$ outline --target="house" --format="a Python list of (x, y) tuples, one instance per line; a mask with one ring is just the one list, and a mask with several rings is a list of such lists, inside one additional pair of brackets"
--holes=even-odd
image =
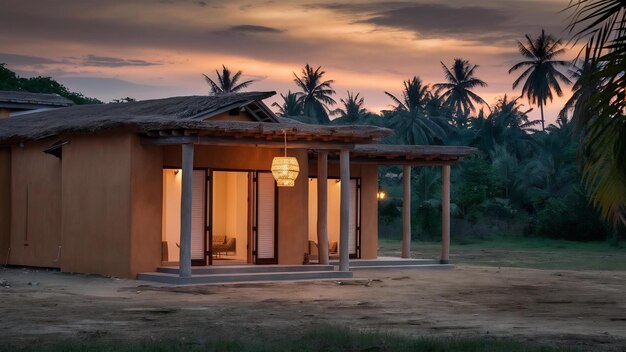
[[(127, 103), (74, 106), (0, 120), (0, 261), (7, 264), (58, 268), (63, 271), (131, 278), (167, 265), (175, 265), (178, 283), (199, 282), (188, 280), (196, 268), (210, 268), (225, 265), (300, 267), (308, 259), (327, 266), (329, 259), (339, 259), (339, 272), (348, 273), (350, 260), (377, 259), (378, 165), (404, 165), (404, 175), (410, 175), (410, 165), (441, 165), (443, 174), (443, 240), (441, 261), (447, 264), (449, 236), (449, 184), (450, 166), (475, 150), (467, 147), (381, 145), (376, 142), (391, 134), (392, 130), (371, 126), (319, 126), (277, 117), (263, 102), (275, 92), (248, 92), (208, 96), (187, 96)], [(273, 159), (285, 154), (298, 160), (299, 174), (292, 187), (278, 187), (271, 171)], [(409, 257), (410, 232), (409, 207), (405, 206), (403, 257)], [(405, 201), (410, 204), (410, 177), (405, 177)]]
[(11, 116), (18, 116), (23, 114), (70, 106), (73, 105), (73, 102), (56, 94), (33, 93), (17, 91), (0, 91), (0, 118), (5, 118)]

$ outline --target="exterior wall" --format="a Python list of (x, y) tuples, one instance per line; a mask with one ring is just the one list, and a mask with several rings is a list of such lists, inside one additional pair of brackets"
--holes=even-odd
[(24, 147), (14, 146), (11, 150), (11, 226), (11, 232), (10, 241), (11, 245), (10, 264), (19, 265), (49, 267), (59, 267), (59, 245), (61, 245), (61, 160), (42, 151), (52, 145), (51, 141), (27, 143)]
[[(197, 145), (194, 148), (194, 168), (208, 168), (222, 170), (250, 170), (269, 171), (273, 157), (282, 155), (282, 149), (272, 148), (236, 147)], [(169, 167), (176, 168), (180, 168), (181, 164), (181, 146), (168, 146), (163, 148), (163, 165)], [(288, 155), (293, 155), (294, 151), (289, 149)]]
[(256, 119), (247, 112), (243, 111), (245, 112), (240, 112), (236, 115), (232, 115), (228, 112), (216, 115), (211, 117), (210, 120), (215, 121), (257, 121)]
[[(308, 199), (308, 154), (306, 150), (289, 150), (288, 155), (297, 157), (300, 165), (300, 175), (294, 188), (285, 188), (279, 189), (278, 204), (278, 264), (301, 264), (308, 249), (307, 229), (308, 217), (307, 203)], [(233, 147), (196, 145), (194, 151), (194, 167), (227, 170), (248, 170), (269, 171), (273, 157), (282, 155), (282, 150), (273, 148)], [(164, 147), (163, 165), (169, 167), (181, 167), (181, 148), (177, 146)]]
[(161, 219), (162, 215), (163, 178), (162, 163), (163, 165), (162, 147), (142, 145), (138, 136), (133, 134), (131, 138), (131, 218), (130, 241), (130, 277), (135, 278), (137, 273), (152, 271), (161, 264), (162, 223)]
[(279, 264), (303, 264), (304, 256), (308, 251), (308, 177), (308, 153), (305, 149), (297, 151), (291, 151), (289, 155), (297, 157), (300, 167), (300, 174), (293, 188), (279, 188), (279, 228), (278, 251), (278, 260)]
[[(376, 165), (356, 164), (351, 164), (350, 171), (350, 177), (361, 177), (361, 259), (376, 259), (378, 250), (378, 202), (377, 198), (378, 186), (378, 169)], [(336, 178), (340, 177), (338, 162), (329, 162), (328, 167), (328, 178)], [(317, 177), (317, 164), (316, 160), (312, 160), (309, 165), (309, 177)]]
[(376, 259), (378, 251), (378, 201), (377, 197), (378, 187), (378, 169), (376, 165), (361, 165), (361, 216), (361, 259)]
[[(4, 256), (10, 242), (11, 248), (10, 264), (52, 267), (59, 267), (62, 271), (100, 274), (110, 276), (134, 278), (138, 272), (152, 271), (161, 264), (163, 167), (180, 167), (181, 150), (179, 146), (162, 147), (142, 145), (138, 136), (130, 131), (117, 130), (98, 134), (64, 136), (63, 159), (42, 153), (52, 142), (29, 143), (24, 147), (13, 147), (10, 151), (0, 149), (0, 259)], [(301, 264), (308, 249), (308, 175), (316, 177), (315, 162), (309, 163), (307, 150), (290, 150), (289, 155), (297, 156), (301, 170), (295, 188), (279, 188), (278, 205), (278, 264)], [(225, 170), (251, 170), (268, 171), (273, 157), (281, 155), (283, 150), (271, 148), (196, 146), (194, 166)], [(377, 167), (366, 165), (351, 165), (351, 176), (362, 179), (362, 209), (361, 258), (375, 258), (377, 250)], [(329, 177), (339, 177), (338, 165), (332, 162), (329, 166)], [(2, 236), (10, 227), (10, 238)], [(28, 205), (25, 199), (28, 188)], [(59, 244), (62, 250), (58, 259)]]
[(7, 254), (10, 246), (11, 220), (11, 178), (11, 152), (10, 148), (0, 148), (0, 265), (4, 264), (7, 260)]
[[(132, 277), (130, 261), (131, 247), (131, 188), (131, 155), (133, 139), (130, 133), (117, 133), (112, 132), (104, 134), (77, 136), (70, 138), (70, 143), (63, 147), (63, 171), (62, 194), (63, 198), (62, 225), (63, 229), (61, 267), (61, 271), (89, 273), (121, 277)], [(155, 235), (160, 239), (160, 232)]]

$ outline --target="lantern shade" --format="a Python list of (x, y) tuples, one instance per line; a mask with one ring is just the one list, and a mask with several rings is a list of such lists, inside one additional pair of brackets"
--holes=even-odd
[(294, 157), (274, 157), (271, 168), (272, 174), (276, 181), (278, 187), (292, 187), (295, 185), (295, 181), (298, 176), (299, 172), (299, 165), (297, 159)]

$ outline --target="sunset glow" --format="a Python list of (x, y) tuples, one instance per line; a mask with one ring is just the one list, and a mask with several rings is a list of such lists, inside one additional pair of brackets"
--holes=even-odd
[[(314, 3), (303, 1), (277, 2), (231, 1), (159, 1), (155, 0), (94, 2), (74, 1), (49, 2), (29, 0), (9, 0), (3, 2), (0, 20), (7, 29), (0, 32), (0, 61), (23, 76), (50, 75), (75, 91), (107, 101), (126, 96), (143, 99), (180, 95), (206, 95), (209, 89), (200, 73), (212, 75), (223, 63), (233, 70), (242, 70), (247, 78), (256, 80), (250, 90), (274, 90), (280, 93), (297, 89), (293, 83), (293, 72), (298, 73), (305, 63), (324, 67), (327, 79), (333, 79), (338, 101), (348, 90), (362, 93), (367, 109), (377, 112), (392, 103), (383, 92), (400, 93), (403, 80), (415, 75), (432, 85), (443, 80), (440, 61), (449, 64), (458, 56), (481, 66), (476, 74), (490, 85), (476, 91), (490, 104), (505, 93), (515, 97), (521, 93), (510, 88), (515, 77), (506, 73), (512, 64), (520, 60), (515, 43), (527, 33), (535, 36), (542, 28), (557, 36), (565, 36), (566, 14), (560, 13), (568, 1), (533, 1), (511, 0), (494, 1), (388, 2), (362, 1), (341, 3), (321, 0)], [(546, 119), (551, 123), (567, 97), (557, 99), (546, 107)], [(574, 57), (577, 50), (569, 50), (565, 60)], [(536, 108), (530, 116), (537, 117)]]

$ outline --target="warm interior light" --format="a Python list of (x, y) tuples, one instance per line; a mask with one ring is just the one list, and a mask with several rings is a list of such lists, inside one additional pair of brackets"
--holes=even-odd
[(287, 142), (286, 131), (283, 131), (285, 136), (285, 140), (284, 157), (274, 157), (272, 163), (271, 168), (272, 174), (276, 181), (278, 187), (293, 187), (298, 176), (299, 172), (299, 165), (297, 159), (294, 157), (287, 157)]
[(379, 191), (377, 194), (377, 198), (380, 200), (382, 200), (386, 198), (386, 193), (383, 191)]

